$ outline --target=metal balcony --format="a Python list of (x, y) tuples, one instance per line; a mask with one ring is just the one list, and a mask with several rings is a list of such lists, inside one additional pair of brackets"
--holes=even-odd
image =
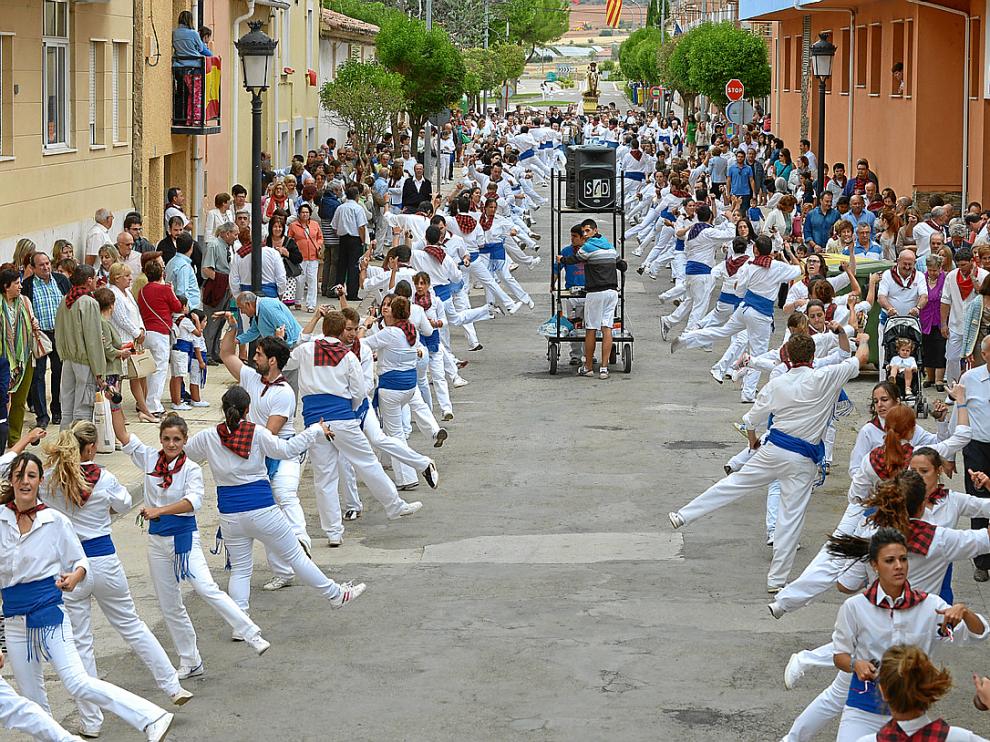
[(172, 77), (172, 114), (171, 133), (183, 135), (206, 135), (219, 133), (221, 129), (220, 113), (221, 109), (221, 57), (196, 57), (177, 57), (173, 58)]

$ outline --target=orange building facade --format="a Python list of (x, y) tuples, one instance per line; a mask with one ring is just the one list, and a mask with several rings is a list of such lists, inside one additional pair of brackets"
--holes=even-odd
[[(990, 204), (990, 120), (990, 80), (986, 67), (990, 42), (990, 0), (951, 0), (941, 3), (903, 0), (831, 1), (800, 4), (778, 0), (740, 0), (740, 19), (775, 22), (769, 50), (773, 76), (769, 107), (774, 129), (796, 156), (798, 140), (807, 136), (816, 155), (820, 115), (818, 80), (811, 75), (809, 48), (826, 31), (837, 49), (825, 97), (826, 131), (825, 162), (846, 162), (848, 173), (855, 173), (855, 160), (865, 157), (883, 185), (923, 203), (929, 193), (943, 193), (957, 199)], [(896, 64), (903, 68), (902, 78), (893, 72)]]

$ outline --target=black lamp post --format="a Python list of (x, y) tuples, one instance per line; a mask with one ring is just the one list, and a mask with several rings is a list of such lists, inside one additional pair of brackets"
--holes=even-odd
[(819, 39), (810, 49), (812, 72), (819, 82), (819, 120), (818, 143), (818, 165), (817, 180), (819, 195), (824, 190), (825, 142), (825, 123), (826, 89), (827, 82), (832, 74), (833, 59), (837, 48), (830, 42), (828, 33), (819, 33)]
[(235, 44), (241, 60), (244, 86), (252, 96), (252, 184), (251, 189), (252, 211), (251, 229), (252, 239), (252, 259), (251, 282), (253, 292), (260, 294), (262, 279), (261, 240), (262, 225), (261, 204), (262, 180), (261, 175), (261, 125), (262, 103), (261, 95), (268, 87), (275, 50), (278, 42), (261, 31), (262, 21), (249, 22), (250, 31), (239, 39)]

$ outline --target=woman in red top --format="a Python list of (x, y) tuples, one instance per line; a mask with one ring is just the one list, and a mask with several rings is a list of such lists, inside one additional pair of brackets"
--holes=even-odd
[(168, 365), (171, 348), (170, 331), (173, 313), (181, 312), (182, 308), (171, 285), (164, 282), (164, 266), (160, 258), (146, 264), (144, 269), (148, 282), (139, 292), (137, 304), (146, 330), (145, 345), (151, 352), (156, 364), (155, 372), (148, 378), (147, 407), (153, 416), (159, 417), (165, 412), (161, 400), (168, 371)]

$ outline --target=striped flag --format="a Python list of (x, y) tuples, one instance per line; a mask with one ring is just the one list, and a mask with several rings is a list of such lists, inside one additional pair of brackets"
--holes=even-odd
[(618, 28), (619, 24), (622, 7), (622, 0), (607, 0), (605, 14), (606, 25), (612, 28)]

